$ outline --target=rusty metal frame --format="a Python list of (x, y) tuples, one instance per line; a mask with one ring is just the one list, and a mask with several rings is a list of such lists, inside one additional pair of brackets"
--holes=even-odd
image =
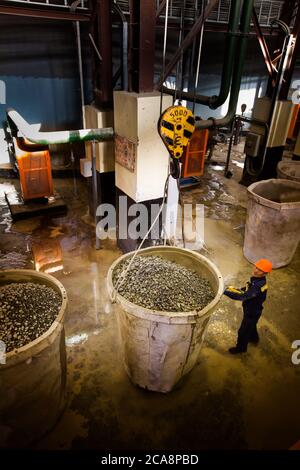
[[(294, 25), (294, 29), (292, 32), (296, 39), (291, 58), (288, 68), (284, 75), (282, 84), (279, 96), (280, 99), (285, 99), (287, 98), (291, 80), (295, 62), (297, 53), (297, 50), (299, 54), (300, 30), (300, 0), (285, 0), (283, 5), (281, 15), (279, 19), (283, 21), (289, 26), (292, 19), (294, 11), (296, 6), (298, 7), (296, 19)], [(284, 37), (283, 33), (279, 30), (277, 38), (276, 52), (282, 50), (283, 45), (284, 41)], [(270, 77), (268, 83), (266, 92), (267, 96), (271, 97), (273, 93), (274, 83), (273, 77)], [(273, 66), (278, 64), (281, 58), (281, 52), (272, 60)]]
[(294, 26), (292, 32), (295, 40), (294, 41), (293, 49), (292, 49), (287, 70), (284, 74), (283, 81), (279, 95), (279, 99), (287, 99), (295, 65), (297, 57), (299, 56), (300, 50), (300, 0), (297, 0), (298, 6)]
[(272, 61), (270, 53), (263, 34), (261, 29), (255, 8), (254, 6), (252, 16), (254, 27), (259, 44), (263, 55), (264, 59), (270, 78), (273, 79), (275, 75), (276, 71), (276, 70)]

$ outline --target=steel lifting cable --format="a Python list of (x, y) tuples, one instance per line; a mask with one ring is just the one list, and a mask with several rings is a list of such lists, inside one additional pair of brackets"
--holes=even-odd
[(182, 192), (181, 190), (179, 178), (177, 180), (178, 195), (179, 199), (179, 204), (181, 208), (181, 233), (183, 245), (184, 249), (186, 245), (185, 241), (184, 222), (184, 206), (182, 196)]
[(118, 279), (112, 295), (112, 303), (116, 302), (117, 295), (120, 288), (123, 284), (125, 281), (127, 274), (129, 271), (132, 265), (134, 260), (138, 254), (141, 249), (143, 244), (155, 225), (159, 217), (162, 212), (165, 205), (167, 193), (168, 184), (170, 175), (170, 173), (169, 173), (166, 179), (164, 187), (164, 194), (162, 203), (159, 211), (156, 216), (154, 220), (137, 249), (134, 253), (129, 263), (129, 264), (125, 270), (123, 270)]
[[(195, 105), (196, 95), (199, 77), (200, 65), (201, 56), (203, 39), (204, 25), (204, 21), (203, 23), (200, 32), (199, 42), (199, 46), (197, 64), (196, 73), (194, 87), (194, 94), (193, 105), (192, 110), (194, 115)], [(204, 9), (204, 3), (206, 3), (205, 0), (203, 0), (201, 6), (201, 14), (203, 13)]]
[[(163, 62), (162, 69), (163, 77), (165, 73), (166, 59), (166, 55), (167, 35), (168, 24), (169, 6), (169, 0), (166, 0), (165, 15), (164, 35), (163, 52)], [(162, 113), (163, 89), (163, 87), (161, 87), (160, 107), (160, 117)]]

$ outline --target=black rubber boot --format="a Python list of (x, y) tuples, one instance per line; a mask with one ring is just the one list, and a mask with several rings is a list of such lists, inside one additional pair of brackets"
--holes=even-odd
[(252, 344), (257, 345), (259, 342), (259, 337), (257, 337), (249, 339), (249, 342)]

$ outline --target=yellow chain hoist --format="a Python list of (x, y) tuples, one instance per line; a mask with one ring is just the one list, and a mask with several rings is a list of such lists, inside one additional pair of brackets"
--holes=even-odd
[(166, 109), (161, 116), (158, 123), (158, 131), (171, 156), (175, 159), (181, 158), (185, 148), (189, 142), (195, 129), (195, 119), (193, 113), (187, 108), (179, 105), (177, 106), (172, 106)]

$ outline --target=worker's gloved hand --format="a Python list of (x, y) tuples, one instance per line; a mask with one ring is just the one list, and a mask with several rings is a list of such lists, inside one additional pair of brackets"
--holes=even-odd
[(241, 294), (243, 291), (241, 289), (237, 289), (237, 288), (233, 286), (229, 286), (225, 289), (224, 294), (226, 291), (229, 292), (237, 293)]

